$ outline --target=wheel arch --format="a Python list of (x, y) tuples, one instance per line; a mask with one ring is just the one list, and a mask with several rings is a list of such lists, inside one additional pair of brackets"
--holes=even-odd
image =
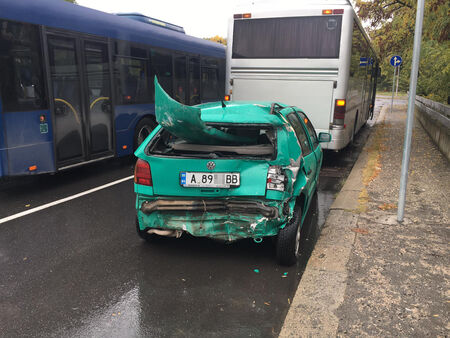
[(156, 116), (153, 114), (147, 113), (143, 115), (136, 119), (134, 125), (132, 129), (132, 137), (133, 151), (137, 151), (136, 150), (138, 147), (136, 143), (136, 141), (137, 135), (139, 131), (138, 130), (141, 123), (143, 121), (146, 119), (147, 119), (151, 120), (154, 125), (155, 128), (158, 124), (156, 120)]

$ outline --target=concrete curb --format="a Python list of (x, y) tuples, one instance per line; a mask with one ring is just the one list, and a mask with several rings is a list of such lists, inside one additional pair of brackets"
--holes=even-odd
[[(372, 132), (343, 187), (332, 205), (326, 222), (309, 260), (281, 330), (280, 337), (323, 337), (336, 336), (340, 319), (334, 313), (343, 302), (347, 284), (348, 273), (346, 267), (357, 235), (351, 229), (356, 227), (358, 220), (359, 197), (364, 186), (362, 180), (363, 172), (368, 162), (368, 148), (373, 141), (374, 135)], [(384, 105), (376, 122), (383, 121), (388, 105)]]

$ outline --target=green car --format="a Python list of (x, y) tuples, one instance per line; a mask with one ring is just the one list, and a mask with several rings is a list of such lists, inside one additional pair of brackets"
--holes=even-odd
[(330, 142), (331, 134), (321, 133), (317, 136), (307, 116), (298, 108), (277, 103), (255, 102), (218, 102), (202, 104), (195, 106), (185, 106), (173, 100), (164, 92), (155, 79), (155, 109), (158, 125), (134, 153), (138, 158), (135, 168), (135, 184), (137, 217), (136, 224), (139, 236), (149, 241), (156, 236), (180, 237), (185, 232), (192, 235), (228, 241), (251, 238), (260, 243), (264, 237), (276, 236), (276, 255), (280, 264), (291, 265), (297, 261), (299, 251), (300, 231), (313, 195), (316, 190), (323, 156), (319, 142)]

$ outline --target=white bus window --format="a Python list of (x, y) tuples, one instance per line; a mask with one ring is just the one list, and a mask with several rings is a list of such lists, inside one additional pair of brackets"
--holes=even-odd
[(233, 49), (232, 58), (339, 58), (339, 52), (342, 20), (342, 16), (338, 15), (336, 16), (292, 17), (258, 19), (238, 20), (234, 20)]

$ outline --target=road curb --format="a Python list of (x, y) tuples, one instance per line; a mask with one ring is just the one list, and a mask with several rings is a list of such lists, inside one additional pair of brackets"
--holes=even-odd
[[(374, 138), (374, 133), (371, 133), (352, 170), (345, 183), (331, 207), (326, 222), (309, 260), (292, 302), (280, 333), (280, 337), (323, 337), (336, 336), (340, 319), (334, 314), (344, 300), (347, 283), (348, 272), (346, 267), (357, 235), (352, 229), (356, 228), (359, 216), (359, 198), (364, 188), (363, 181), (363, 172), (368, 163), (368, 149)], [(376, 122), (383, 121), (388, 105), (384, 105)]]

